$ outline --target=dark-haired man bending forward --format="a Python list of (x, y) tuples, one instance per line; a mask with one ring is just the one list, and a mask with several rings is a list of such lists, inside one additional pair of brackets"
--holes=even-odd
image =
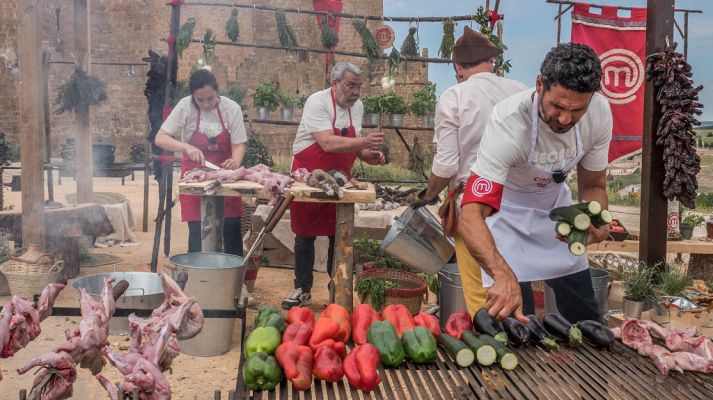
[[(543, 280), (554, 290), (558, 311), (571, 322), (589, 319), (598, 321), (600, 314), (594, 295), (586, 256), (572, 256), (563, 238), (555, 236), (555, 222), (550, 221), (548, 214), (553, 208), (572, 204), (572, 194), (564, 180), (576, 166), (579, 201), (599, 201), (604, 209), (608, 207), (606, 192), (606, 170), (613, 123), (608, 101), (600, 94), (601, 64), (595, 52), (586, 45), (567, 43), (553, 48), (546, 56), (536, 83), (536, 87), (505, 99), (494, 107), (464, 194), (459, 230), (469, 252), (482, 267), (483, 286), (488, 287), (486, 306), (490, 315), (502, 320), (513, 314), (522, 322), (529, 322), (525, 315), (535, 313), (534, 298), (530, 282)], [(589, 227), (588, 244), (601, 242), (609, 235), (609, 226), (599, 228)], [(464, 289), (469, 290), (470, 282), (463, 282)]]

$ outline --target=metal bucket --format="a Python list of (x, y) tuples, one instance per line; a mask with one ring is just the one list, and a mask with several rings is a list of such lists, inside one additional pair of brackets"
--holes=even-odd
[(434, 115), (423, 115), (421, 116), (422, 128), (429, 128), (433, 129), (435, 126)]
[[(608, 297), (608, 293), (609, 283), (608, 285), (609, 272), (594, 268), (589, 268), (595, 298), (598, 304), (601, 320), (608, 310), (606, 308), (606, 301)], [(555, 295), (553, 289), (545, 283), (544, 287), (545, 313), (559, 313), (557, 309)]]
[(444, 330), (447, 320), (451, 314), (460, 311), (467, 310), (466, 303), (462, 286), (461, 276), (458, 267), (457, 263), (448, 263), (438, 273), (438, 277), (440, 285), (439, 304), (440, 315), (439, 322), (440, 328)]
[(380, 125), (381, 121), (381, 114), (375, 113), (366, 113), (365, 116), (365, 125)]
[(289, 109), (283, 108), (281, 110), (281, 120), (284, 121), (292, 121), (293, 117), (293, 109)]
[[(241, 267), (244, 258), (239, 256), (221, 253), (187, 253), (170, 257), (169, 262), (177, 266), (171, 273), (174, 281), (180, 272), (187, 271), (189, 278), (184, 291), (187, 296), (195, 296), (199, 305), (204, 309), (219, 309), (230, 310), (234, 309), (234, 297), (240, 297), (245, 274), (246, 266)], [(181, 349), (183, 353), (195, 356), (217, 356), (227, 353), (230, 349), (236, 319), (218, 318), (205, 319), (201, 333), (189, 340), (180, 341)]]
[(392, 226), (381, 244), (381, 250), (408, 264), (415, 269), (433, 276), (445, 266), (455, 251), (453, 240), (444, 236), (441, 225), (431, 213), (424, 207), (413, 209), (409, 207), (400, 216), (395, 218), (396, 222)]
[(403, 125), (403, 121), (404, 115), (402, 114), (389, 114), (388, 118), (389, 120), (389, 125), (391, 126), (400, 127)]
[(269, 120), (270, 116), (270, 111), (268, 108), (264, 107), (257, 107), (257, 119), (264, 120)]
[[(120, 265), (132, 265), (130, 264), (117, 264), (114, 268), (115, 272), (90, 275), (74, 280), (71, 285), (78, 299), (81, 303), (81, 296), (77, 288), (83, 287), (95, 301), (101, 302), (101, 294), (105, 278), (114, 278), (113, 286), (123, 279), (129, 282), (129, 287), (121, 298), (116, 301), (116, 309), (147, 309), (152, 310), (158, 308), (165, 299), (160, 277), (156, 273), (146, 272), (133, 272), (133, 268), (128, 272), (116, 272), (116, 267)], [(115, 334), (130, 333), (128, 318), (120, 317), (109, 319), (109, 334)]]

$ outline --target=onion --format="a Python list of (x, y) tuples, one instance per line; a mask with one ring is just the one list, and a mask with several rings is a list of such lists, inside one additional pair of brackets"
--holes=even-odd
[(383, 84), (382, 82), (382, 90), (388, 90), (390, 87), (389, 83), (384, 82)]
[(202, 59), (198, 59), (196, 63), (199, 66), (203, 66), (203, 64), (204, 64)]
[(212, 68), (208, 65), (204, 66), (203, 65), (202, 69), (205, 69), (209, 71), (210, 72), (212, 72)]
[(388, 76), (387, 78), (386, 76), (382, 78), (381, 83), (387, 83), (388, 81)]
[(395, 79), (394, 81), (393, 79), (389, 81), (389, 86), (392, 88), (396, 87), (395, 86)]

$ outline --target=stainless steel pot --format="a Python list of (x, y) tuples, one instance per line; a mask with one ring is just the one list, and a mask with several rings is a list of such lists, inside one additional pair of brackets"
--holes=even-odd
[(450, 315), (459, 311), (467, 310), (461, 278), (457, 263), (448, 263), (438, 273), (438, 277), (440, 286), (439, 303), (440, 314), (439, 323), (441, 329), (445, 329), (445, 325)]
[(270, 116), (270, 111), (268, 108), (264, 107), (257, 107), (257, 119), (265, 120), (269, 120)]
[(381, 114), (375, 113), (366, 113), (365, 116), (365, 125), (380, 125), (381, 121)]
[[(184, 271), (188, 273), (189, 279), (183, 292), (188, 296), (195, 296), (199, 305), (205, 309), (221, 309), (230, 310), (234, 309), (234, 297), (240, 297), (245, 274), (246, 266), (242, 266), (244, 257), (221, 253), (188, 253), (170, 257), (169, 262), (177, 266), (171, 273), (173, 279), (176, 279), (179, 273)], [(227, 353), (230, 349), (236, 319), (216, 318), (214, 319), (205, 319), (202, 331), (194, 338), (180, 342), (182, 352), (194, 356), (215, 356)]]
[[(129, 287), (121, 298), (116, 301), (116, 308), (121, 309), (127, 308), (134, 309), (157, 309), (165, 299), (160, 278), (157, 274), (149, 272), (134, 272), (131, 264), (116, 264), (113, 273), (94, 274), (77, 279), (71, 285), (78, 299), (81, 303), (81, 296), (77, 288), (83, 287), (94, 300), (100, 302), (104, 278), (115, 278), (113, 286), (123, 279), (129, 282)], [(110, 318), (109, 325), (109, 334), (115, 334), (130, 333), (128, 318)], [(129, 272), (116, 272), (116, 267), (122, 265), (129, 265), (131, 268)]]
[(291, 109), (281, 108), (280, 113), (281, 111), (281, 120), (284, 121), (292, 121), (293, 117), (293, 110)]
[(434, 115), (422, 115), (421, 117), (422, 127), (425, 128), (429, 128), (433, 129), (435, 126)]
[(645, 307), (645, 301), (632, 301), (625, 298), (623, 300), (623, 314), (624, 318), (632, 318), (639, 319)]
[(388, 119), (389, 117), (389, 125), (391, 126), (395, 126), (400, 127), (403, 125), (403, 121), (404, 115), (402, 114), (389, 114)]

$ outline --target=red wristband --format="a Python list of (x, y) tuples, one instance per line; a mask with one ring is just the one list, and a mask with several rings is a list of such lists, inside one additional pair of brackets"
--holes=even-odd
[(461, 203), (461, 207), (469, 203), (477, 202), (489, 205), (494, 208), (492, 215), (499, 211), (501, 203), (503, 191), (503, 185), (478, 176), (474, 174), (468, 180), (464, 191), (464, 195)]

